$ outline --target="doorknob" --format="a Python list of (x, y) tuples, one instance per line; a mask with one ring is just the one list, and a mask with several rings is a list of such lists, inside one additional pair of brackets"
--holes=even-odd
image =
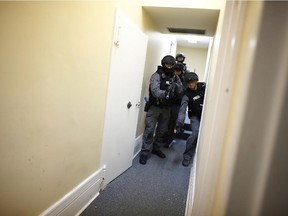
[(133, 104), (129, 101), (127, 104), (127, 108), (129, 109), (132, 105)]

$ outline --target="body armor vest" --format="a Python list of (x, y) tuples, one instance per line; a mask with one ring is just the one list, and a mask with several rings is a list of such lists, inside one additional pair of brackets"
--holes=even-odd
[[(158, 73), (160, 76), (160, 90), (164, 90), (164, 91), (168, 89), (168, 88), (172, 82), (175, 82), (175, 76), (173, 72), (171, 75), (167, 75), (163, 70), (162, 68), (157, 68), (159, 69), (155, 72)], [(172, 105), (173, 104), (173, 100), (172, 99), (168, 99), (164, 98), (163, 99), (155, 98), (152, 93), (151, 90), (150, 86), (149, 89), (149, 100), (152, 105), (155, 105), (161, 107), (167, 107)]]
[(206, 85), (205, 83), (200, 82), (198, 83), (197, 84), (197, 88), (196, 90), (192, 90), (188, 88), (187, 89), (185, 92), (185, 95), (189, 98), (188, 109), (188, 115), (190, 119), (192, 117), (190, 116), (195, 116), (199, 118), (200, 119), (201, 117), (203, 105), (205, 93)]

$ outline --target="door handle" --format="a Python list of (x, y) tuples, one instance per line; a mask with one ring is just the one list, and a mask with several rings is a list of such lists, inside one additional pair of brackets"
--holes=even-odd
[(133, 104), (129, 101), (127, 104), (127, 108), (129, 109), (132, 105)]

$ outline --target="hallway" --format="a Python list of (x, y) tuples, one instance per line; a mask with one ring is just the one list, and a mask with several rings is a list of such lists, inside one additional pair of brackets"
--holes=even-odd
[(177, 139), (169, 149), (163, 148), (163, 151), (167, 157), (162, 159), (152, 154), (150, 155), (146, 165), (139, 164), (139, 155), (133, 161), (133, 165), (125, 172), (109, 184), (107, 186), (93, 202), (82, 212), (80, 216), (95, 216), (93, 215), (118, 216), (155, 216), (184, 216), (185, 214), (186, 200), (187, 196), (191, 164), (187, 167), (182, 167), (182, 154), (185, 148), (185, 140)]

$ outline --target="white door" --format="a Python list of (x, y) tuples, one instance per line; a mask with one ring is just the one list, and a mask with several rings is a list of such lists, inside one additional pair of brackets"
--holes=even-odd
[(126, 170), (132, 165), (134, 146), (139, 109), (139, 104), (141, 100), (141, 92), (146, 55), (147, 43), (148, 37), (126, 18), (123, 13), (117, 10), (114, 33), (114, 39), (112, 53), (110, 75), (105, 120), (103, 141), (102, 160), (102, 164), (106, 166), (105, 180), (104, 185), (108, 184), (111, 181)]

